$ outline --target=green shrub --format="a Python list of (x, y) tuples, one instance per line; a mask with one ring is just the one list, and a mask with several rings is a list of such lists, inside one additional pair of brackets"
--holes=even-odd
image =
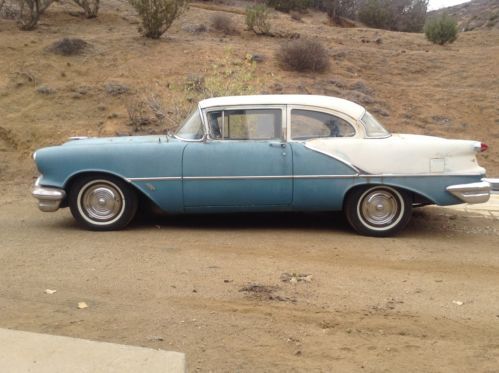
[(454, 42), (457, 38), (458, 31), (457, 22), (450, 17), (444, 14), (441, 17), (429, 19), (424, 28), (424, 31), (427, 39), (433, 43), (441, 45)]
[(246, 24), (249, 30), (253, 31), (259, 35), (265, 35), (270, 34), (271, 25), (269, 18), (269, 10), (267, 6), (263, 4), (258, 4), (251, 6), (247, 7), (246, 12)]
[(308, 8), (312, 4), (312, 0), (266, 0), (266, 3), (268, 6), (280, 11), (287, 13), (293, 10), (296, 11), (302, 11)]
[(329, 66), (329, 58), (328, 53), (324, 46), (319, 41), (308, 39), (298, 39), (283, 45), (277, 54), (277, 58), (282, 68), (287, 70), (303, 72), (303, 71), (324, 72)]
[(145, 37), (156, 39), (160, 38), (169, 28), (173, 22), (182, 12), (185, 8), (189, 0), (129, 0), (129, 2), (136, 10), (142, 20), (142, 27), (141, 31)]

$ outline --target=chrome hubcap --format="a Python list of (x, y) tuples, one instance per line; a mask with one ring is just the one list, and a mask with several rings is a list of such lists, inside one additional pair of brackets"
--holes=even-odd
[(123, 201), (119, 190), (113, 185), (101, 183), (97, 183), (88, 187), (85, 191), (81, 202), (81, 206), (87, 216), (91, 219), (103, 222), (111, 220), (121, 213), (123, 205)]
[(399, 204), (396, 198), (389, 192), (381, 190), (377, 190), (370, 193), (365, 196), (361, 203), (361, 212), (364, 219), (369, 223), (376, 226), (381, 226), (388, 225), (396, 219), (399, 209)]

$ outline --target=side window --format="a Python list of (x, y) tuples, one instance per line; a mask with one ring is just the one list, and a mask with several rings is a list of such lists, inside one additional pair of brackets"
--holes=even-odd
[(303, 110), (293, 109), (291, 112), (291, 138), (297, 140), (304, 140), (314, 138), (337, 137), (351, 137), (355, 135), (355, 130), (351, 124), (340, 118), (333, 115), (321, 112), (309, 110)]
[(245, 109), (241, 110), (231, 110), (208, 112), (208, 119), (211, 137), (216, 139), (235, 140), (264, 140), (281, 139), (282, 135), (282, 113), (281, 109)]

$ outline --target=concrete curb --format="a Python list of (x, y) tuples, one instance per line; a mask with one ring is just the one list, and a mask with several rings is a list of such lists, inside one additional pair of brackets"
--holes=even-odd
[(466, 204), (451, 206), (444, 207), (445, 209), (477, 214), (481, 216), (495, 219), (499, 219), (499, 194), (495, 193), (491, 195), (491, 196), (488, 202), (480, 204)]
[(5, 329), (0, 329), (0, 371), (12, 373), (100, 373), (133, 373), (137, 372), (160, 373), (186, 373), (185, 357), (183, 353), (132, 346), (93, 341), (67, 337), (49, 335)]

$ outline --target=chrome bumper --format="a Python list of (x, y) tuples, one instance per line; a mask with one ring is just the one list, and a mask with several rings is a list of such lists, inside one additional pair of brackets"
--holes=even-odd
[(33, 197), (38, 198), (38, 206), (41, 211), (46, 212), (53, 212), (58, 210), (60, 205), (66, 194), (64, 190), (58, 188), (44, 187), (39, 185), (39, 177), (35, 183), (32, 192)]
[(493, 179), (485, 178), (481, 180), (483, 181), (472, 183), (466, 184), (452, 185), (446, 188), (453, 195), (461, 200), (466, 203), (473, 204), (483, 203), (488, 201), (490, 197), (491, 192), (495, 191), (499, 191), (499, 179)]

